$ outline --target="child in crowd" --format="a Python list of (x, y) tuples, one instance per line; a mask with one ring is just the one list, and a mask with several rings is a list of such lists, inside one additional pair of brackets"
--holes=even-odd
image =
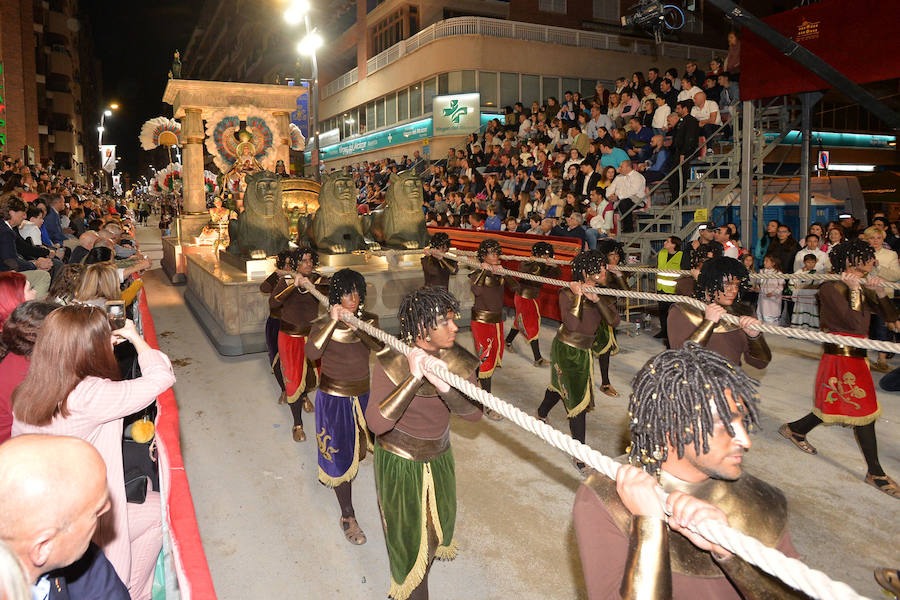
[[(752, 286), (748, 291), (744, 292), (742, 297), (744, 302), (750, 306), (756, 312), (760, 289), (759, 280), (751, 279)], [(741, 255), (739, 259), (751, 274), (757, 272), (754, 266), (755, 260), (752, 254), (746, 253)]]
[[(791, 279), (790, 284), (793, 290), (792, 295), (794, 303), (794, 308), (791, 319), (791, 326), (819, 330), (817, 295), (818, 282), (800, 279)], [(812, 253), (808, 253), (803, 256), (803, 266), (793, 274), (816, 274), (817, 256)]]
[[(776, 324), (780, 321), (782, 310), (782, 295), (784, 284), (784, 279), (771, 278), (771, 279), (761, 279), (757, 309), (757, 318), (766, 323)], [(776, 256), (769, 255), (764, 258), (764, 268), (759, 272), (763, 274), (777, 274), (782, 273), (781, 262)]]

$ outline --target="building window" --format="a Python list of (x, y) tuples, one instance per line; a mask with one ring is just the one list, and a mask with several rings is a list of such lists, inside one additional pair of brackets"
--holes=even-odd
[(555, 77), (543, 77), (542, 101), (545, 102), (550, 96), (556, 98), (558, 104), (560, 99), (559, 78)]
[(540, 76), (534, 75), (527, 75), (523, 74), (521, 77), (521, 95), (520, 100), (526, 105), (530, 107), (531, 103), (535, 101), (541, 102), (540, 91)]
[(538, 10), (542, 12), (565, 14), (567, 13), (567, 4), (566, 0), (538, 0)]
[(620, 20), (620, 4), (619, 0), (593, 0), (593, 19), (618, 23)]
[(385, 111), (386, 109), (386, 120), (385, 124), (388, 126), (393, 125), (397, 122), (397, 105), (396, 94), (391, 93), (386, 96)]
[[(450, 77), (451, 73), (444, 73), (438, 76), (438, 82), (437, 95), (445, 95), (451, 92)], [(453, 74), (456, 81), (459, 82), (459, 72), (454, 72)], [(453, 89), (454, 94), (457, 90)]]
[(375, 130), (378, 126), (376, 120), (375, 102), (371, 102), (366, 105), (366, 125), (368, 130)]
[(500, 73), (500, 105), (504, 107), (508, 106), (512, 106), (519, 101), (519, 77), (517, 73)]
[(476, 91), (475, 74), (475, 70), (465, 70), (461, 72), (461, 92), (472, 92)]
[(397, 93), (398, 121), (406, 121), (409, 117), (409, 101), (408, 90), (404, 89)]
[(433, 98), (436, 94), (436, 78), (427, 79), (423, 84), (423, 94), (424, 114), (429, 115), (429, 117), (433, 110)]
[(376, 100), (376, 123), (378, 128), (384, 127), (386, 123), (385, 120), (385, 98), (383, 97)]
[(399, 9), (378, 23), (371, 29), (372, 47), (373, 55), (378, 54), (395, 44), (404, 39), (403, 31), (404, 9)]
[(415, 118), (422, 115), (422, 85), (418, 82), (409, 88), (409, 118)]
[(496, 107), (498, 103), (498, 77), (496, 72), (487, 72), (481, 71), (478, 75), (478, 88), (481, 95), (481, 104), (484, 106)]

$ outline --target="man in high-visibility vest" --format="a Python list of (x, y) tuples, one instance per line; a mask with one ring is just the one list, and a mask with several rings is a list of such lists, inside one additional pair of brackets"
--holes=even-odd
[[(662, 250), (658, 254), (657, 269), (675, 271), (681, 269), (682, 254), (682, 239), (676, 236), (669, 236), (664, 242)], [(667, 274), (662, 272), (657, 274), (656, 282), (657, 292), (663, 294), (674, 294), (678, 273)], [(663, 339), (668, 348), (667, 319), (669, 310), (673, 303), (668, 302), (658, 302), (658, 312), (661, 329), (654, 337), (658, 339)]]

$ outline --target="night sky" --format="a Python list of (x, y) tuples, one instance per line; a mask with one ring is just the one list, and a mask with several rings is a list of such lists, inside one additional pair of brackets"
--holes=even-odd
[[(171, 116), (171, 107), (162, 102), (162, 95), (165, 88), (174, 50), (179, 49), (182, 54), (201, 13), (202, 0), (131, 0), (124, 2), (104, 2), (93, 0), (82, 4), (93, 29), (96, 57), (101, 61), (103, 98), (99, 100), (101, 107), (116, 101), (120, 106), (119, 111), (105, 121), (104, 143), (116, 144), (120, 170), (136, 176), (141, 152), (138, 136), (141, 125), (148, 119), (159, 116)], [(90, 132), (96, 125), (85, 128)]]

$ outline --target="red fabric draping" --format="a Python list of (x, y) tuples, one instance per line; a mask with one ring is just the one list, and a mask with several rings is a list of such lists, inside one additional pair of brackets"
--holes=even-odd
[[(486, 232), (452, 228), (429, 227), (428, 230), (432, 235), (438, 232), (446, 233), (450, 237), (452, 246), (461, 250), (475, 251), (483, 239), (496, 239), (501, 245), (503, 254), (523, 256), (523, 260), (502, 260), (503, 267), (513, 270), (518, 270), (521, 263), (527, 261), (531, 255), (531, 247), (538, 241), (549, 242), (554, 248), (555, 258), (570, 261), (580, 250), (582, 241), (573, 238), (542, 236), (519, 233), (490, 231)], [(542, 316), (557, 321), (561, 320), (558, 301), (558, 288), (545, 285), (538, 299)], [(571, 269), (569, 265), (559, 265), (562, 270), (562, 279), (567, 281), (571, 279)], [(506, 306), (514, 306), (514, 294), (507, 290), (504, 298)]]
[[(823, 1), (767, 17), (763, 21), (783, 35), (792, 39), (856, 83), (887, 80), (900, 76), (900, 62), (894, 59), (900, 52), (900, 38), (888, 24), (900, 23), (900, 1), (859, 0), (849, 3), (845, 0), (821, 0)], [(741, 101), (825, 89), (832, 87), (794, 60), (783, 56), (770, 43), (747, 31), (742, 38), (740, 91)]]
[[(156, 425), (157, 442), (161, 457), (165, 456), (167, 473), (169, 488), (167, 511), (176, 572), (183, 597), (189, 599), (215, 600), (216, 596), (200, 536), (194, 508), (180, 448), (178, 411), (174, 392), (171, 388), (157, 397), (159, 410)], [(140, 298), (139, 305), (143, 326), (144, 338), (151, 347), (159, 349), (154, 323), (147, 303), (145, 291)]]

